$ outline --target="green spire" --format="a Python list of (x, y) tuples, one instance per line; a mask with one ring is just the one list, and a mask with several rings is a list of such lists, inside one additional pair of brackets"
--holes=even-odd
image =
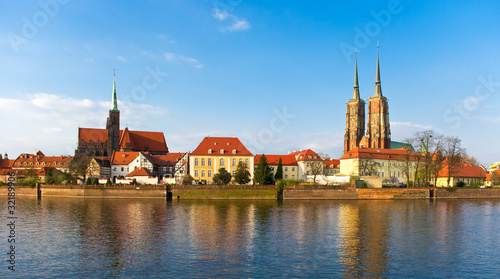
[(381, 97), (382, 95), (381, 85), (380, 74), (379, 57), (379, 45), (377, 45), (377, 64), (376, 75), (375, 88), (374, 97)]
[(353, 96), (353, 100), (358, 100), (360, 99), (359, 90), (358, 78), (357, 61), (357, 53), (356, 51), (355, 64), (355, 76), (354, 83)]
[(112, 104), (111, 111), (118, 111), (117, 103), (116, 86), (115, 78), (115, 74), (114, 72), (113, 87)]

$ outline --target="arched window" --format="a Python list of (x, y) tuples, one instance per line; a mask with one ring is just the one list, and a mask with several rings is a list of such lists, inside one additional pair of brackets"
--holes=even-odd
[(240, 158), (238, 163), (242, 163), (242, 159)]
[(199, 161), (198, 158), (195, 158), (195, 163), (194, 161), (195, 166), (198, 166), (199, 165)]
[(249, 164), (249, 159), (245, 159), (245, 164), (248, 168)]
[(201, 160), (201, 166), (205, 166), (205, 160), (203, 157)]
[(208, 158), (207, 163), (208, 166), (212, 166), (212, 159), (210, 158)]
[(222, 167), (224, 166), (224, 158), (220, 158), (220, 162), (219, 166)]

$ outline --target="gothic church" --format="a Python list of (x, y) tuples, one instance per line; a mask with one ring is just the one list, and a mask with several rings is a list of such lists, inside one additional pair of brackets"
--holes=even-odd
[(389, 113), (387, 99), (382, 93), (380, 76), (379, 54), (377, 50), (377, 63), (374, 95), (368, 99), (368, 108), (366, 128), (365, 134), (365, 101), (360, 98), (358, 79), (357, 60), (357, 56), (355, 62), (355, 72), (353, 98), (347, 102), (346, 127), (344, 139), (344, 153), (359, 147), (383, 149), (391, 149), (391, 136), (389, 120)]

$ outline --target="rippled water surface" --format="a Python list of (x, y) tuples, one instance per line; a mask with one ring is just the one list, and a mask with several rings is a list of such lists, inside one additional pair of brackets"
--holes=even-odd
[[(159, 199), (113, 199), (45, 198), (41, 200), (18, 197), (16, 201), (16, 272), (7, 270), (8, 232), (6, 225), (0, 227), (1, 277), (30, 278), (153, 278), (157, 277), (220, 278), (314, 278), (356, 278), (377, 277), (454, 278), (459, 277), (500, 278), (500, 200), (404, 201), (287, 201), (280, 203), (273, 201), (196, 201), (176, 200), (168, 203)], [(2, 223), (7, 224), (7, 200), (3, 198), (0, 213)]]

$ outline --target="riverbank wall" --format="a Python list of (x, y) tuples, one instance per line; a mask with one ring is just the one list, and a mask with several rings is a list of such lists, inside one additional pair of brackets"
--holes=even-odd
[[(39, 189), (35, 188), (15, 186), (15, 196), (50, 197), (108, 198), (159, 198), (164, 199), (168, 198), (179, 199), (253, 199), (272, 200), (278, 197), (275, 186), (217, 185), (183, 185), (161, 186), (136, 186), (124, 185), (108, 186), (52, 185), (48, 186), (42, 185)], [(346, 189), (335, 189), (331, 187), (296, 186), (286, 188), (283, 193), (283, 200), (386, 200), (409, 199), (490, 199), (500, 198), (500, 189), (458, 188), (418, 188)], [(4, 186), (0, 188), (0, 197), (9, 195), (8, 187)]]

